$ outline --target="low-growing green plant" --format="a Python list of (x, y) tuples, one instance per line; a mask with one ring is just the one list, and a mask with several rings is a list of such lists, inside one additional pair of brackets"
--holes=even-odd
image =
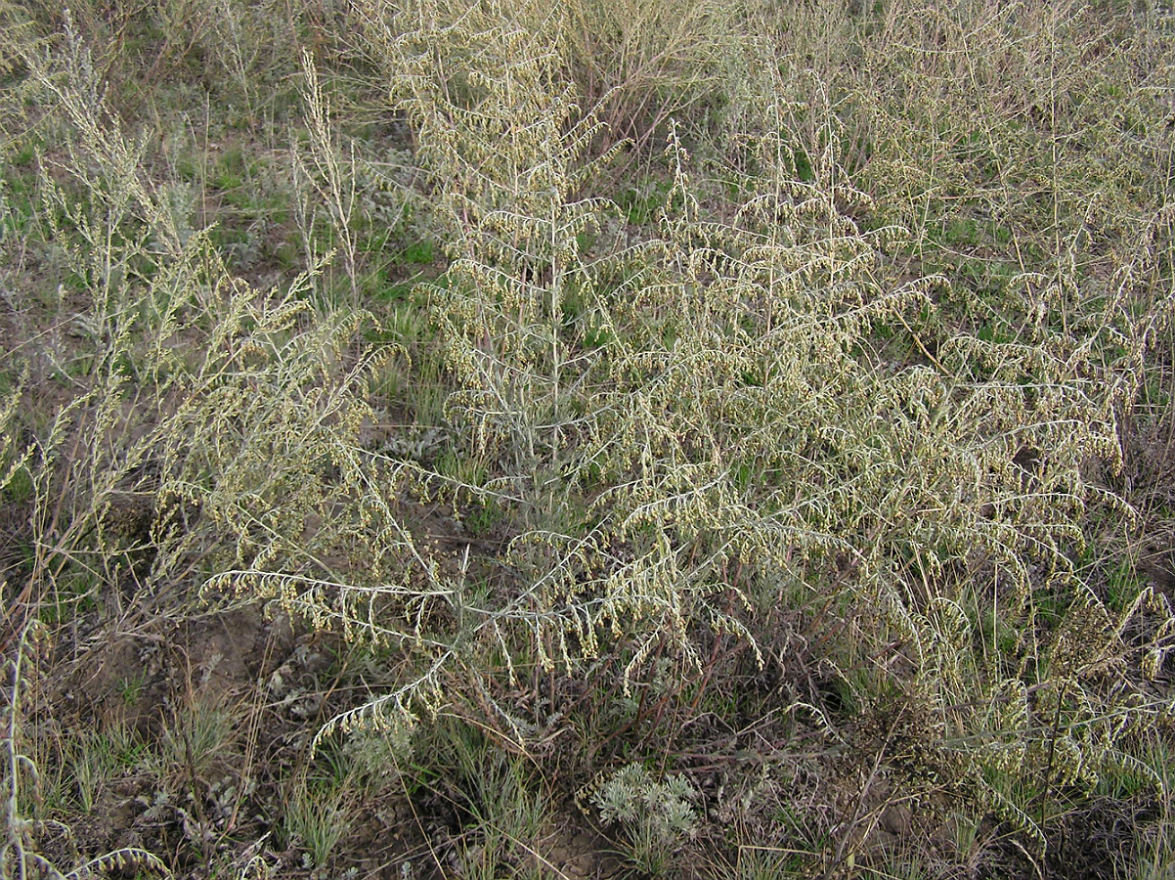
[(333, 850), (346, 833), (348, 825), (348, 807), (345, 801), (347, 795), (345, 790), (321, 791), (308, 789), (298, 789), (287, 798), (282, 818), (283, 828), (288, 843), (304, 851), (306, 855), (307, 866), (316, 868), (325, 865)]
[(80, 742), (72, 744), (67, 760), (70, 767), (70, 773), (77, 786), (77, 794), (82, 811), (88, 814), (92, 812), (102, 793), (114, 778), (132, 768), (141, 761), (149, 760), (145, 745), (124, 721), (115, 721), (82, 738)]
[(454, 861), (462, 876), (493, 879), (501, 876), (544, 877), (555, 867), (547, 857), (547, 841), (555, 825), (554, 809), (543, 781), (536, 776), (526, 757), (513, 754), (487, 738), (484, 731), (458, 718), (440, 717), (433, 728), (418, 735), (413, 761), (399, 765), (405, 785), (417, 786), (417, 798), (426, 791), (456, 815), (456, 831), (452, 841), (443, 844), (453, 849)]
[(236, 732), (236, 714), (230, 709), (212, 702), (196, 703), (176, 711), (174, 717), (165, 720), (163, 732), (159, 739), (158, 776), (165, 780), (175, 780), (172, 784), (177, 787), (190, 785), (204, 777), (217, 759), (225, 756), (226, 751), (231, 748)]
[(604, 823), (620, 825), (624, 829), (628, 843), (628, 858), (639, 871), (648, 876), (669, 876), (678, 866), (674, 851), (680, 841), (696, 833), (699, 821), (695, 806), (699, 794), (684, 776), (670, 773), (658, 782), (642, 764), (633, 763), (624, 766), (603, 780), (591, 795), (591, 800)]

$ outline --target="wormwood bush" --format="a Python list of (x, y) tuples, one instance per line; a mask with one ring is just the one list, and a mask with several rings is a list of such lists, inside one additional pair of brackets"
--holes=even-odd
[[(33, 319), (72, 328), (84, 341), (85, 360), (55, 362), (36, 334), (4, 353), (3, 368), (28, 377), (3, 395), (2, 492), (19, 475), (32, 486), (23, 502), (31, 558), (5, 590), (4, 657), (37, 626), (65, 651), (70, 635), (135, 610), (178, 616), (192, 610), (200, 593), (212, 601), (235, 592), (275, 597), (291, 612), (355, 636), (351, 621), (368, 621), (362, 636), (428, 658), (437, 646), (422, 639), (420, 621), (446, 594), (434, 590), (438, 566), (420, 553), (396, 514), (403, 477), (398, 462), (364, 454), (360, 438), (375, 419), (368, 401), (373, 378), (398, 353), (391, 345), (373, 349), (360, 341), (372, 320), (362, 312), (313, 309), (320, 264), (283, 289), (260, 291), (230, 273), (211, 242), (210, 230), (191, 228), (192, 206), (178, 185), (149, 176), (155, 143), (147, 133), (134, 133), (108, 102), (83, 38), (68, 27), (23, 52), (23, 93), (32, 119), (53, 135), (54, 152), (36, 157), (47, 236), (3, 240), (6, 272), (18, 247), (35, 251), (45, 276), (16, 285), (10, 304)], [(67, 832), (42, 798), (34, 762), (66, 762), (69, 747), (23, 732), (20, 659), (3, 667), (15, 677), (3, 738), (4, 831), (0, 849), (0, 875), (74, 877), (131, 869), (168, 873), (157, 857), (122, 849), (86, 863), (53, 865), (39, 853), (47, 836)], [(39, 283), (59, 289), (57, 297), (37, 295)], [(28, 414), (45, 412), (43, 426)]]
[[(90, 357), (55, 365), (33, 337), (5, 352), (3, 368), (21, 369), (26, 379), (4, 395), (1, 491), (19, 474), (32, 486), (25, 504), (32, 557), (5, 591), (4, 657), (16, 643), (11, 703), (4, 713), (4, 835), (0, 850), (0, 876), (81, 877), (130, 871), (171, 875), (157, 856), (125, 848), (77, 864), (53, 864), (38, 851), (45, 838), (69, 833), (42, 799), (34, 760), (65, 761), (53, 744), (23, 732), (21, 651), (34, 628), (63, 646), (69, 634), (134, 608), (178, 616), (191, 609), (202, 584), (211, 599), (246, 583), (254, 594), (276, 595), (292, 613), (309, 613), (320, 627), (373, 614), (364, 577), (388, 582), (390, 568), (416, 591), (411, 558), (390, 559), (411, 545), (411, 537), (386, 513), (400, 486), (393, 463), (358, 463), (361, 427), (373, 420), (367, 400), (372, 377), (396, 351), (368, 349), (359, 340), (370, 318), (361, 312), (315, 312), (310, 305), (320, 265), (283, 290), (259, 291), (227, 271), (206, 230), (189, 228), (191, 206), (149, 176), (143, 157), (155, 146), (146, 135), (131, 136), (107, 102), (81, 37), (70, 30), (49, 40), (51, 50), (27, 52), (25, 94), (57, 145), (52, 157), (39, 156), (43, 213), (59, 252), (36, 238), (3, 241), (6, 261), (18, 246), (37, 250), (52, 288), (61, 280), (57, 302), (23, 283), (9, 302), (23, 312), (49, 311), (48, 322), (74, 328)], [(381, 624), (367, 633), (376, 640), (410, 632), (395, 625), (392, 588), (380, 593)], [(29, 412), (48, 412), (45, 426), (24, 421)]]
[[(185, 207), (148, 180), (142, 168), (147, 141), (126, 136), (118, 118), (108, 110), (86, 46), (68, 29), (55, 64), (47, 53), (27, 56), (34, 92), (46, 110), (46, 124), (57, 124), (66, 135), (54, 160), (44, 159), (40, 185), (49, 231), (61, 249), (59, 259), (67, 281), (81, 290), (82, 307), (72, 321), (92, 344), (95, 355), (70, 382), (77, 392), (56, 414), (47, 435), (37, 440), (34, 482), (38, 485), (38, 503), (57, 503), (56, 519), (68, 512), (72, 530), (81, 534), (97, 524), (118, 498), (149, 498), (161, 489), (165, 474), (181, 485), (193, 482), (197, 462), (208, 458), (199, 441), (223, 442), (205, 430), (195, 431), (187, 418), (197, 406), (230, 422), (242, 412), (225, 398), (224, 387), (234, 382), (255, 387), (267, 377), (261, 363), (298, 350), (299, 334), (291, 332), (306, 309), (294, 292), (264, 297), (228, 274), (209, 245), (206, 233), (188, 228)], [(303, 364), (297, 373), (302, 386), (330, 372), (332, 363), (314, 353), (314, 367)], [(189, 361), (175, 344), (195, 337), (204, 341), (202, 356)], [(345, 332), (329, 323), (313, 331), (315, 349)], [(278, 374), (274, 385), (290, 393), (300, 384)], [(202, 421), (201, 428), (216, 427), (216, 422)], [(62, 513), (61, 498), (73, 506)]]
[[(672, 610), (672, 627), (683, 632), (705, 619), (722, 626), (713, 606), (731, 586), (726, 572), (740, 568), (759, 573), (747, 599), (757, 609), (774, 608), (790, 583), (807, 584), (814, 609), (860, 626), (858, 641), (839, 639), (845, 680), (863, 657), (890, 656), (854, 696), (866, 705), (899, 693), (912, 738), (935, 745), (919, 759), (941, 780), (964, 781), (1035, 834), (1035, 825), (990, 782), (999, 772), (1040, 781), (1031, 799), (1038, 808), (1051, 787), (1089, 783), (1116, 768), (1131, 734), (1163, 717), (1169, 703), (1138, 682), (1159, 669), (1171, 646), (1171, 612), (1165, 598), (1145, 588), (1126, 609), (1110, 611), (1072, 566), (1086, 539), (1091, 509), (1133, 516), (1126, 503), (1092, 478), (1094, 462), (1113, 473), (1122, 462), (1121, 414), (1136, 393), (1150, 345), (1172, 315), (1170, 288), (1156, 300), (1124, 281), (1107, 301), (1068, 322), (1067, 332), (1002, 343), (955, 331), (928, 350), (914, 331), (949, 293), (943, 277), (899, 282), (883, 256), (904, 238), (900, 228), (863, 229), (854, 219), (870, 207), (839, 159), (840, 122), (816, 89), (814, 101), (784, 103), (791, 90), (777, 89), (759, 124), (746, 131), (741, 168), (756, 170), (739, 190), (754, 194), (719, 221), (706, 215), (679, 157), (677, 187), (664, 225), (666, 282), (645, 287), (634, 303), (645, 324), (672, 317), (672, 343), (616, 349), (614, 384), (598, 404), (619, 420), (606, 426), (589, 458), (613, 464), (615, 483), (600, 498), (621, 536), (640, 549), (628, 568)], [(877, 347), (874, 326), (904, 327), (916, 356), (903, 363)], [(998, 648), (981, 633), (995, 617), (1018, 636)], [(811, 148), (811, 181), (796, 180), (795, 144)], [(805, 139), (813, 110), (826, 121), (819, 145)], [(760, 612), (747, 629), (765, 635), (773, 615)], [(1062, 605), (1056, 625), (1044, 622), (1042, 604)], [(1122, 280), (1154, 258), (1148, 253), (1123, 270)], [(1101, 347), (1109, 336), (1119, 351), (1109, 358)]]
[[(954, 295), (949, 278), (897, 272), (887, 255), (912, 243), (906, 227), (862, 225), (877, 203), (855, 184), (835, 92), (814, 73), (797, 73), (782, 56), (765, 57), (761, 101), (731, 116), (729, 165), (718, 169), (736, 196), (690, 176), (697, 169), (675, 137), (667, 158), (676, 176), (657, 238), (627, 249), (607, 240), (614, 206), (590, 193), (598, 164), (585, 160), (600, 127), (598, 107), (584, 110), (555, 40), (526, 27), (527, 9), (487, 2), (444, 17), (433, 6), (414, 6), (381, 45), (394, 103), (408, 115), (453, 265), (433, 294), (449, 367), (460, 387), (447, 408), (472, 452), (493, 458), (498, 488), (466, 487), (526, 507), (525, 496), (546, 498), (548, 523), (579, 487), (594, 501), (587, 529), (547, 528), (534, 508), (517, 520), (508, 558), (522, 582), (498, 607), (462, 608), (470, 629), (436, 654), (425, 676), (370, 708), (405, 708), (410, 695), (484, 636), (512, 663), (520, 630), (544, 667), (614, 651), (626, 689), (655, 653), (671, 650), (700, 672), (705, 631), (736, 633), (760, 657), (788, 584), (803, 584), (811, 636), (842, 620), (857, 637), (834, 639), (830, 662), (865, 706), (897, 699), (910, 731), (930, 749), (902, 759), (966, 789), (1038, 834), (1024, 809), (1060, 785), (1089, 784), (1118, 761), (1123, 738), (1159, 718), (1165, 707), (1136, 682), (1159, 668), (1169, 647), (1170, 609), (1149, 591), (1113, 613), (1074, 570), (1093, 507), (1130, 517), (1128, 505), (1093, 478), (1121, 467), (1121, 416), (1137, 388), (1148, 348), (1168, 317), (1170, 297), (1147, 300), (1130, 282), (1154, 254), (1138, 254), (1097, 298), (1072, 302), (1054, 322), (1048, 285), (1029, 275), (1021, 338), (1007, 342), (951, 326), (925, 341), (918, 333)], [(899, 327), (914, 354), (903, 359), (878, 344), (878, 326)], [(1037, 786), (1016, 804), (1000, 774)], [(582, 244), (587, 232), (603, 237), (612, 251), (602, 258)], [(1055, 265), (1064, 266), (1064, 236), (1052, 240)], [(1055, 203), (1055, 225), (1072, 209)], [(870, 670), (866, 657), (893, 656)]]
[[(396, 44), (394, 91), (418, 129), (418, 157), (433, 179), (454, 249), (444, 309), (451, 367), (466, 387), (451, 404), (473, 426), (476, 446), (518, 456), (514, 466), (545, 462), (574, 481), (601, 481), (588, 533), (530, 530), (514, 540), (512, 558), (530, 564), (524, 620), (544, 665), (602, 651), (601, 641), (623, 647), (624, 685), (667, 645), (700, 672), (699, 635), (706, 630), (737, 633), (758, 651), (788, 584), (805, 584), (813, 634), (840, 620), (859, 635), (835, 640), (830, 661), (863, 705), (901, 704), (905, 739), (930, 745), (899, 759), (965, 790), (1038, 837), (1051, 790), (1089, 785), (1124, 761), (1121, 745), (1167, 710), (1140, 682), (1159, 668), (1170, 647), (1171, 612), (1164, 599), (1145, 589), (1126, 607), (1112, 612), (1074, 569), (1094, 508), (1130, 519), (1130, 508), (1094, 477), (1122, 467), (1121, 416), (1138, 388), (1149, 346), (1170, 318), (1170, 294), (1147, 297), (1156, 250), (1137, 252), (1099, 295), (1061, 305), (1040, 278), (1023, 276), (1027, 306), (1018, 340), (1004, 341), (953, 327), (925, 341), (918, 333), (954, 295), (946, 276), (903, 279), (886, 256), (911, 241), (902, 226), (862, 226), (876, 203), (854, 183), (832, 88), (775, 57), (759, 111), (741, 107), (723, 174), (743, 197), (714, 211), (718, 190), (691, 177), (692, 162), (675, 139), (668, 158), (677, 175), (657, 239), (609, 260), (586, 260), (563, 234), (581, 231), (589, 210), (602, 228), (610, 205), (567, 198), (590, 181), (588, 166), (575, 166), (592, 119), (579, 116), (553, 52), (502, 22), (504, 7), (482, 6), (452, 23), (411, 32)], [(569, 281), (590, 292), (596, 326), (609, 328), (608, 342), (596, 349), (555, 321)], [(900, 326), (914, 355), (903, 360), (876, 344), (877, 326)], [(558, 387), (573, 388), (574, 431), (559, 417)], [(1066, 244), (1057, 236), (1051, 251), (1062, 268)], [(788, 101), (799, 81), (812, 100)], [(1014, 637), (998, 644), (995, 621)], [(870, 671), (867, 657), (893, 656)]]
[[(639, 633), (634, 668), (666, 632), (687, 646), (680, 592), (687, 592), (688, 577), (667, 596), (661, 577), (664, 559), (646, 571), (647, 559), (611, 570), (613, 529), (582, 532), (562, 527), (571, 492), (595, 473), (610, 472), (617, 453), (611, 441), (588, 442), (615, 429), (622, 400), (610, 401), (600, 388), (618, 379), (617, 350), (607, 340), (626, 333), (641, 341), (662, 319), (631, 308), (655, 289), (675, 255), (670, 245), (652, 242), (624, 248), (615, 239), (615, 204), (587, 194), (604, 159), (585, 160), (601, 125), (591, 112), (584, 114), (550, 40), (513, 25), (507, 5), (480, 4), (452, 22), (408, 31), (388, 48), (395, 60), (392, 96), (416, 127), (417, 159), (429, 177), (452, 261), (442, 286), (431, 291), (443, 324), (446, 361), (460, 387), (446, 406), (457, 425), (470, 430), (470, 453), (491, 456), (499, 468), (494, 490), (522, 509), (508, 554), (509, 565), (524, 575), (525, 587), (502, 608), (484, 611), (478, 630), (492, 631), (508, 659), (515, 651), (502, 632), (507, 623), (527, 634), (540, 664), (547, 668), (598, 652), (600, 630)], [(590, 233), (606, 243), (589, 255), (583, 237)], [(716, 625), (739, 629), (732, 618), (714, 611)]]
[[(590, 416), (577, 408), (599, 358), (582, 344), (604, 312), (588, 285), (591, 277), (580, 239), (600, 226), (611, 208), (607, 202), (580, 194), (598, 163), (581, 162), (601, 127), (595, 117), (579, 112), (573, 85), (561, 79), (557, 56), (548, 41), (513, 27), (504, 7), (494, 3), (471, 5), (454, 21), (436, 22), (420, 8), (400, 37), (386, 44), (388, 69), (394, 71), (390, 96), (414, 124), (418, 162), (432, 188), (434, 223), (442, 230), (451, 267), (429, 290), (445, 362), (457, 388), (446, 403), (446, 413), (464, 437), (457, 449), (495, 462), (492, 486), (475, 486), (435, 474), (432, 483), (521, 508), (521, 523), (534, 527), (559, 514), (558, 488), (565, 460)], [(445, 575), (433, 564), (433, 588), (452, 608), (458, 627), (450, 633), (435, 633), (427, 669), (398, 690), (339, 718), (325, 729), (374, 716), (394, 727), (413, 723), (412, 705), (437, 705), (445, 678), (459, 667), (477, 679), (482, 673), (484, 644), (499, 646), (512, 676), (519, 633), (551, 664), (544, 645), (571, 626), (590, 644), (589, 606), (546, 603), (544, 584), (560, 561), (544, 557), (542, 563), (526, 563), (535, 583), (495, 606), (470, 604), (463, 573)], [(574, 552), (581, 557), (589, 553), (590, 537)], [(372, 629), (376, 618), (347, 624)]]
[[(333, 502), (357, 510), (363, 534), (350, 532), (328, 505), (303, 509), (294, 490), (305, 487), (308, 469), (292, 469), (289, 483), (265, 482), (244, 496), (230, 493), (224, 504), (205, 497), (201, 506), (222, 514), (237, 536), (237, 556), (208, 585), (274, 596), (309, 615), (319, 625), (340, 627), (348, 636), (374, 638), (417, 653), (399, 688), (332, 720), (319, 734), (366, 719), (400, 732), (413, 726), (419, 708), (437, 709), (455, 670), (479, 679), (485, 670), (483, 650), (497, 645), (511, 675), (518, 651), (536, 651), (543, 666), (594, 651), (600, 616), (597, 597), (565, 594), (561, 586), (566, 571), (596, 556), (598, 537), (550, 532), (567, 500), (558, 485), (580, 467), (569, 463), (594, 414), (583, 410), (586, 387), (607, 377), (599, 368), (604, 348), (587, 342), (608, 335), (609, 307), (599, 286), (629, 259), (589, 259), (582, 241), (603, 227), (615, 206), (581, 194), (600, 163), (582, 161), (602, 128), (591, 113), (582, 113), (550, 42), (512, 27), (504, 8), (492, 3), (470, 6), (456, 22), (434, 23), (420, 9), (418, 22), (386, 45), (394, 99), (415, 126), (417, 159), (433, 190), (434, 215), (452, 262), (442, 281), (430, 290), (445, 360), (458, 388), (445, 407), (456, 428), (469, 434), (458, 448), (495, 462), (492, 486), (457, 485), (458, 489), (519, 508), (520, 532), (510, 561), (530, 583), (495, 605), (473, 599), (461, 571), (412, 538), (396, 518), (396, 495), (404, 467), (376, 453), (309, 445), (343, 475)], [(311, 519), (331, 522), (330, 534), (352, 536), (343, 558), (365, 564), (322, 572), (329, 553), (302, 555), (297, 565), (279, 551)], [(260, 443), (257, 454), (216, 458), (206, 449), (192, 461), (216, 472), (232, 467), (234, 487), (262, 474), (261, 461), (279, 451)], [(210, 419), (219, 433), (229, 429), (219, 412), (235, 413), (217, 401), (193, 410), (191, 424)], [(247, 423), (262, 421), (259, 436), (285, 439), (285, 433), (253, 411)], [(610, 600), (609, 619), (621, 620), (630, 601)], [(437, 474), (427, 484), (453, 487), (453, 479)], [(521, 724), (502, 706), (515, 735)], [(237, 402), (236, 389), (225, 389), (225, 401)], [(181, 494), (188, 480), (174, 483)]]
[[(128, 598), (174, 602), (204, 582), (208, 596), (246, 582), (257, 592), (278, 595), (292, 611), (310, 613), (320, 624), (369, 616), (372, 597), (359, 577), (383, 582), (393, 569), (413, 586), (434, 576), (435, 565), (421, 558), (391, 509), (401, 485), (396, 462), (361, 462), (360, 430), (374, 419), (367, 399), (373, 375), (397, 352), (393, 347), (367, 348), (358, 340), (370, 318), (360, 311), (315, 313), (308, 303), (320, 266), (313, 267), (284, 291), (259, 292), (227, 270), (204, 231), (189, 228), (188, 206), (147, 176), (142, 158), (152, 145), (147, 136), (131, 137), (108, 105), (83, 41), (69, 26), (49, 50), (26, 51), (27, 92), (58, 135), (59, 149), (43, 163), (39, 184), (64, 283), (78, 292), (60, 306), (90, 345), (94, 356), (79, 367), (61, 364), (70, 393), (28, 445), (6, 450), (6, 478), (23, 469), (32, 485), (29, 520), (34, 557), (19, 592), (21, 605), (35, 611), (41, 601), (87, 597), (112, 610)], [(31, 345), (9, 355), (44, 372)], [(370, 630), (376, 638), (409, 632), (387, 624)], [(394, 590), (380, 593), (385, 609)]]

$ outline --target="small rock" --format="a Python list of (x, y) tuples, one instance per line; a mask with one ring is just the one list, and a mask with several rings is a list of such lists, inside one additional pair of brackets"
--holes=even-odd
[(880, 826), (883, 831), (896, 836), (905, 837), (909, 834), (912, 821), (912, 811), (905, 803), (887, 805), (880, 818)]

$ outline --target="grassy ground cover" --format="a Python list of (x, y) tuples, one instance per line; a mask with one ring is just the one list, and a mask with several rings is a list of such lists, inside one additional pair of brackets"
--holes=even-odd
[(0, 0), (0, 655), (3, 659), (0, 877), (367, 878), (1165, 878), (1175, 869), (1175, 402), (1175, 17), (1167, 3), (901, 0), (818, 3), (476, 0), (84, 0), (72, 6)]

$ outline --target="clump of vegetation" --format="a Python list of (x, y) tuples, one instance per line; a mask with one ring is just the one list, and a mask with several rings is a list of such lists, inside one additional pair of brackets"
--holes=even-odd
[(735, 3), (489, 0), (283, 4), (1, 5), (0, 333), (11, 342), (0, 361), (0, 587), (5, 668), (2, 877), (170, 876), (745, 877), (1165, 876), (1172, 868), (1171, 661), (1175, 640), (1175, 235), (1172, 18), (1158, 4), (855, 2), (772, 8)]

